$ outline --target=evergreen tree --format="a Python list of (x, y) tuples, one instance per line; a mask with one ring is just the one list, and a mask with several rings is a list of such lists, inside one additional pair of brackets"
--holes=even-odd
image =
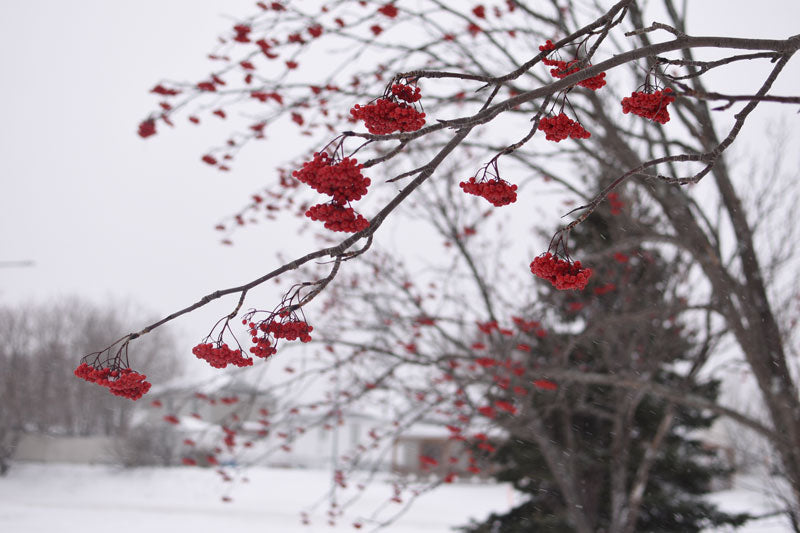
[[(595, 531), (609, 531), (614, 527), (613, 514), (629, 509), (636, 513), (635, 531), (687, 533), (725, 524), (737, 525), (746, 521), (747, 515), (727, 515), (699, 497), (709, 492), (712, 479), (729, 473), (695, 436), (697, 431), (709, 428), (716, 418), (700, 410), (668, 404), (666, 400), (647, 395), (647, 391), (562, 380), (557, 394), (541, 390), (530, 397), (531, 407), (541, 414), (547, 436), (565, 455), (577, 456), (575, 477), (584, 513)], [(610, 207), (590, 218), (571, 235), (569, 250), (599, 266), (585, 291), (557, 291), (548, 287), (538, 295), (550, 304), (556, 328), (536, 344), (544, 360), (531, 359), (531, 371), (560, 359), (565, 366), (594, 374), (623, 375), (648, 375), (653, 381), (714, 400), (718, 393), (718, 381), (696, 383), (692, 364), (704, 355), (703, 339), (682, 323), (681, 314), (687, 310), (680, 290), (685, 290), (686, 263), (674, 251), (643, 246), (651, 224), (644, 212), (635, 219), (618, 196), (613, 196)], [(568, 505), (538, 443), (517, 436), (512, 425), (510, 435), (493, 458), (497, 481), (512, 483), (527, 499), (507, 513), (491, 515), (486, 521), (461, 528), (471, 533), (574, 532), (566, 509)], [(640, 504), (634, 508), (631, 494), (639, 471), (654, 451)], [(554, 243), (565, 254), (564, 243)]]

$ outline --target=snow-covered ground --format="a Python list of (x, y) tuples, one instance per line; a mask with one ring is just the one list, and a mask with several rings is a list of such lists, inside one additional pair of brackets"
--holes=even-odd
[[(332, 481), (330, 471), (253, 468), (247, 470), (248, 482), (224, 483), (212, 470), (199, 468), (147, 468), (127, 470), (104, 466), (22, 464), (14, 466), (6, 478), (0, 478), (0, 532), (7, 533), (108, 533), (160, 533), (164, 532), (217, 533), (225, 531), (239, 533), (300, 533), (356, 531), (353, 525), (357, 520), (364, 524), (362, 531), (370, 531), (373, 527), (365, 518), (392, 497), (391, 487), (384, 483), (374, 484), (334, 527), (328, 526), (326, 512), (329, 508), (323, 503), (311, 517), (311, 526), (301, 525), (300, 512), (323, 498)], [(405, 515), (387, 530), (396, 533), (430, 533), (449, 532), (451, 526), (466, 524), (470, 517), (483, 518), (492, 510), (508, 510), (512, 495), (509, 487), (493, 484), (453, 484), (419, 497)], [(386, 510), (390, 512), (402, 509), (402, 504), (391, 503)], [(230, 496), (231, 502), (222, 502), (224, 496)]]
[[(312, 515), (310, 525), (301, 525), (300, 512), (319, 500), (330, 485), (330, 472), (323, 471), (256, 468), (247, 470), (248, 482), (223, 483), (212, 470), (197, 468), (149, 468), (125, 470), (104, 466), (21, 464), (14, 466), (6, 478), (0, 478), (0, 533), (78, 533), (164, 533), (168, 532), (215, 533), (223, 531), (239, 533), (299, 533), (355, 531), (354, 523), (363, 522), (362, 531), (370, 531), (374, 526), (364, 519), (383, 504), (401, 509), (401, 504), (386, 503), (391, 496), (391, 487), (384, 483), (374, 484), (334, 527), (329, 526), (325, 514), (327, 507), (322, 504)], [(513, 504), (514, 495), (507, 485), (489, 484), (455, 484), (443, 486), (419, 498), (405, 515), (385, 530), (394, 533), (450, 533), (453, 526), (467, 524), (470, 518), (483, 518), (492, 510), (503, 511)], [(716, 493), (711, 498), (725, 509), (761, 513), (770, 510), (768, 499), (756, 489), (746, 488), (752, 481), (742, 477), (734, 490)], [(756, 521), (741, 529), (740, 533), (784, 533), (790, 531), (781, 518), (775, 517)], [(222, 502), (224, 496), (230, 496), (231, 502)]]

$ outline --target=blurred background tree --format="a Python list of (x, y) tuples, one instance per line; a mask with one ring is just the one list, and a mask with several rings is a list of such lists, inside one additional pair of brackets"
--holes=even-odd
[[(0, 467), (5, 472), (9, 467), (9, 461), (21, 437), (32, 434), (58, 436), (103, 436), (126, 437), (133, 421), (134, 404), (123, 398), (108, 397), (108, 393), (95, 387), (88, 387), (73, 375), (75, 355), (85, 353), (113, 336), (122, 336), (126, 325), (132, 320), (142, 320), (142, 314), (127, 306), (114, 303), (98, 305), (76, 297), (44, 304), (29, 304), (0, 307), (0, 405)], [(168, 329), (156, 333), (131, 350), (131, 356), (149, 377), (162, 381), (170, 379), (180, 372), (183, 360), (177, 357), (174, 337)]]

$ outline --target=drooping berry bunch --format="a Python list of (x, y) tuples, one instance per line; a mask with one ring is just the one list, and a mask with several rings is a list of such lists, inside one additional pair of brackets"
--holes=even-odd
[(483, 197), (493, 205), (498, 207), (510, 204), (515, 202), (517, 198), (517, 185), (509, 183), (501, 178), (498, 163), (499, 154), (480, 169), (476, 174), (465, 181), (460, 182), (460, 187), (465, 193)]
[(543, 117), (539, 123), (539, 129), (546, 134), (546, 139), (552, 141), (559, 142), (569, 137), (573, 139), (584, 139), (588, 138), (592, 135), (586, 130), (582, 126), (579, 122), (570, 119), (563, 112), (554, 117)]
[(361, 231), (369, 227), (369, 221), (359, 214), (355, 212), (353, 208), (332, 202), (327, 204), (319, 204), (312, 206), (306, 211), (305, 215), (315, 221), (323, 221), (326, 229), (337, 232), (346, 232), (353, 233)]
[(302, 168), (293, 172), (295, 178), (323, 194), (332, 196), (332, 202), (314, 205), (307, 209), (304, 215), (315, 221), (324, 221), (324, 227), (330, 230), (354, 233), (369, 227), (369, 222), (349, 206), (349, 202), (359, 200), (367, 193), (367, 189), (371, 182), (369, 178), (363, 176), (361, 171), (363, 167), (354, 159), (349, 157), (336, 160), (325, 151), (315, 153), (312, 160), (304, 163)]
[(467, 181), (462, 181), (459, 185), (465, 193), (471, 194), (482, 197), (497, 207), (507, 205), (515, 202), (517, 198), (517, 185), (509, 183), (498, 177), (487, 180), (484, 179), (478, 180), (473, 176)]
[(154, 119), (146, 119), (139, 124), (138, 131), (138, 135), (143, 138), (146, 138), (156, 134), (156, 127)]
[[(606, 85), (606, 81), (605, 79), (606, 73), (602, 72), (595, 76), (586, 79), (579, 82), (577, 85), (591, 90), (596, 91)], [(586, 66), (589, 67), (593, 65), (589, 64)]]
[(630, 113), (664, 124), (670, 120), (670, 116), (667, 107), (671, 103), (676, 100), (670, 87), (663, 90), (658, 90), (650, 93), (641, 91), (636, 92), (632, 92), (631, 96), (623, 98), (621, 102), (624, 114)]
[(279, 310), (281, 311), (268, 313), (266, 318), (260, 321), (253, 320), (258, 311), (252, 311), (246, 315), (242, 322), (247, 326), (253, 345), (249, 350), (253, 355), (266, 359), (277, 352), (277, 339), (284, 339), (290, 341), (299, 340), (304, 343), (310, 342), (313, 327), (293, 311)]
[[(278, 352), (276, 346), (272, 341), (267, 334), (259, 337), (257, 335), (253, 335), (251, 339), (254, 345), (249, 350), (254, 356), (266, 359)], [(253, 334), (253, 330), (251, 327), (251, 335)]]
[(350, 111), (352, 116), (357, 120), (363, 120), (368, 131), (373, 134), (380, 135), (390, 134), (398, 131), (403, 132), (410, 132), (417, 131), (425, 125), (425, 113), (417, 111), (414, 107), (405, 104), (382, 98), (373, 103), (365, 106), (355, 105)]
[(297, 319), (292, 319), (284, 322), (272, 321), (262, 331), (272, 334), (276, 339), (280, 338), (291, 341), (298, 339), (305, 343), (311, 341), (310, 333), (314, 329), (307, 322)]
[(413, 103), (419, 101), (421, 98), (420, 88), (402, 84), (393, 84), (391, 87), (391, 93), (396, 97), (406, 102)]
[(591, 268), (583, 268), (580, 261), (573, 262), (559, 258), (548, 252), (534, 259), (530, 266), (531, 272), (536, 276), (551, 282), (554, 287), (559, 290), (567, 290), (572, 289), (581, 290), (585, 288), (592, 273)]
[(225, 368), (229, 364), (240, 367), (252, 366), (254, 360), (244, 357), (241, 349), (231, 350), (227, 344), (217, 342), (215, 343), (202, 343), (197, 345), (192, 349), (192, 353), (199, 359), (206, 360), (213, 368)]
[(382, 135), (398, 132), (410, 132), (417, 131), (425, 125), (425, 113), (417, 110), (412, 104), (420, 100), (421, 96), (419, 87), (413, 88), (409, 85), (393, 84), (385, 96), (376, 100), (372, 103), (365, 106), (355, 105), (350, 112), (354, 120), (363, 120), (368, 131), (373, 134)]
[(234, 30), (236, 34), (233, 40), (240, 43), (247, 43), (251, 42), (249, 35), (252, 29), (249, 25), (239, 24), (234, 26)]
[(319, 193), (333, 196), (333, 201), (341, 205), (347, 202), (359, 200), (367, 193), (367, 189), (371, 182), (369, 178), (363, 176), (361, 171), (363, 167), (355, 159), (345, 158), (335, 163), (326, 152), (316, 152), (312, 160), (304, 163), (302, 168), (293, 172), (293, 176), (303, 183), (307, 184)]
[(133, 400), (137, 400), (147, 393), (151, 387), (151, 383), (146, 381), (146, 376), (135, 371), (129, 368), (119, 368), (113, 367), (97, 368), (84, 362), (79, 365), (74, 372), (76, 376), (85, 380), (108, 388), (112, 394)]
[(619, 199), (619, 194), (615, 192), (610, 192), (607, 196), (609, 203), (611, 215), (615, 216), (621, 214), (622, 209), (625, 205), (624, 201)]
[[(545, 65), (555, 67), (550, 70), (551, 75), (559, 79), (564, 78), (579, 71), (580, 67), (578, 65), (580, 60), (576, 58), (568, 62), (560, 60), (556, 60), (545, 57), (541, 60)], [(607, 73), (603, 72), (597, 75), (578, 82), (577, 85), (595, 91), (606, 85), (605, 77)], [(543, 52), (548, 51), (555, 50), (555, 46), (551, 40), (547, 40), (545, 44), (540, 46), (539, 50)], [(586, 64), (587, 68), (592, 64)]]
[(376, 10), (385, 16), (391, 18), (395, 18), (398, 14), (398, 9), (392, 4), (386, 4)]

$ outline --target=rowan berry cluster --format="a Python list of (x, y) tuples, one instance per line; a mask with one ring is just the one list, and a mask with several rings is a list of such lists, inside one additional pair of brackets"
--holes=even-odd
[[(541, 60), (545, 65), (555, 67), (550, 70), (551, 75), (556, 78), (561, 79), (577, 72), (580, 70), (579, 64), (581, 60), (575, 59), (568, 62), (560, 60), (549, 59), (546, 57)], [(607, 73), (603, 72), (597, 75), (578, 82), (577, 85), (595, 91), (603, 87), (606, 83), (605, 77)], [(555, 46), (551, 40), (547, 40), (545, 44), (539, 47), (539, 51), (546, 51), (555, 50)], [(592, 65), (588, 63), (587, 67)]]
[[(253, 336), (251, 341), (255, 344), (249, 350), (254, 356), (266, 359), (277, 353), (276, 344), (274, 344), (267, 334), (261, 337)], [(250, 334), (253, 334), (252, 329)]]
[(592, 273), (591, 268), (582, 268), (580, 261), (573, 262), (561, 259), (548, 252), (534, 259), (530, 266), (531, 272), (536, 276), (551, 282), (554, 287), (559, 290), (565, 290), (574, 289), (581, 290), (585, 288)]
[(247, 315), (243, 322), (247, 326), (253, 345), (249, 350), (254, 355), (265, 359), (276, 353), (277, 339), (284, 339), (290, 341), (299, 340), (304, 343), (312, 341), (310, 334), (314, 329), (305, 320), (301, 320), (295, 313), (280, 312), (282, 313), (270, 313), (267, 318), (259, 322), (252, 320), (253, 314)]
[(133, 400), (137, 400), (143, 396), (151, 387), (151, 383), (146, 381), (146, 376), (138, 373), (129, 368), (122, 369), (114, 368), (96, 368), (86, 363), (81, 363), (74, 372), (76, 376), (85, 380), (108, 388), (112, 394)]
[[(606, 73), (602, 72), (595, 76), (586, 79), (579, 82), (577, 85), (591, 90), (596, 91), (606, 85), (606, 81), (605, 79)], [(591, 66), (591, 64), (588, 64), (587, 67)]]
[(538, 388), (544, 390), (553, 391), (558, 389), (558, 385), (555, 383), (546, 379), (537, 379), (532, 382), (533, 385)]
[(198, 358), (207, 361), (213, 368), (225, 368), (229, 364), (240, 367), (252, 366), (254, 360), (244, 357), (241, 349), (233, 350), (229, 348), (227, 344), (202, 343), (197, 345), (192, 349), (192, 353)]
[(251, 27), (248, 25), (240, 24), (234, 26), (234, 30), (236, 34), (233, 40), (240, 43), (247, 43), (251, 42), (249, 35), (251, 31)]
[(398, 13), (398, 9), (392, 4), (386, 4), (379, 8), (378, 7), (378, 11), (385, 16), (391, 18), (395, 18)]
[(181, 92), (180, 90), (166, 87), (161, 84), (158, 84), (149, 92), (163, 96), (174, 96), (180, 94)]
[(408, 85), (398, 84), (392, 84), (391, 89), (392, 95), (399, 99), (412, 103), (419, 101), (421, 98), (420, 87), (412, 87)]
[(576, 139), (584, 139), (588, 138), (592, 135), (583, 128), (579, 122), (571, 120), (563, 112), (555, 117), (545, 117), (540, 120), (538, 128), (546, 134), (546, 139), (552, 141), (559, 142), (569, 137)]
[(607, 196), (609, 203), (611, 215), (620, 215), (625, 204), (623, 201), (619, 199), (619, 195), (615, 192), (610, 192)]
[(516, 191), (518, 185), (511, 184), (499, 178), (487, 180), (478, 180), (473, 176), (467, 181), (462, 181), (459, 185), (465, 193), (471, 194), (482, 197), (497, 207), (507, 205), (516, 201), (517, 197)]
[(651, 93), (643, 92), (633, 92), (630, 97), (624, 97), (621, 102), (624, 114), (631, 112), (636, 115), (664, 124), (670, 120), (670, 116), (667, 107), (671, 103), (675, 101), (671, 88), (667, 88), (662, 91), (658, 90)]
[(476, 322), (478, 329), (483, 333), (489, 335), (494, 331), (499, 329), (499, 324), (497, 320), (492, 320), (485, 322)]
[(353, 233), (366, 229), (369, 225), (368, 221), (346, 204), (351, 201), (359, 200), (367, 193), (367, 189), (370, 184), (370, 179), (363, 176), (361, 172), (362, 166), (355, 159), (345, 158), (336, 162), (325, 152), (317, 152), (311, 161), (305, 162), (302, 168), (293, 172), (294, 177), (319, 192), (334, 197), (330, 203), (311, 206), (304, 214), (313, 220), (324, 222), (324, 227), (330, 230)]
[[(280, 338), (291, 341), (299, 339), (302, 342), (306, 343), (311, 341), (310, 333), (314, 329), (307, 322), (297, 319), (292, 319), (284, 322), (272, 321), (268, 323), (263, 323), (259, 325), (258, 330), (273, 335), (276, 339)], [(255, 328), (251, 328), (251, 335)]]
[(344, 158), (336, 164), (326, 152), (316, 152), (312, 160), (304, 163), (302, 168), (293, 172), (293, 176), (303, 183), (307, 184), (319, 193), (332, 196), (334, 202), (340, 204), (361, 199), (367, 193), (367, 189), (371, 182), (369, 178), (363, 176), (361, 171), (362, 167), (354, 158)]
[(356, 213), (352, 207), (346, 207), (335, 202), (324, 204), (319, 204), (312, 206), (306, 211), (305, 215), (313, 220), (324, 222), (324, 227), (332, 231), (353, 233), (361, 231), (369, 227), (369, 221), (365, 219), (362, 215)]
[(512, 320), (519, 330), (526, 333), (541, 329), (541, 323), (538, 321), (530, 321), (518, 316), (512, 316)]
[(139, 124), (138, 131), (138, 135), (143, 138), (146, 138), (156, 134), (156, 130), (155, 121), (152, 119), (146, 119)]
[(417, 131), (425, 125), (425, 113), (417, 111), (413, 106), (384, 98), (380, 98), (373, 103), (365, 106), (355, 105), (350, 112), (354, 119), (363, 120), (368, 131), (373, 134), (380, 135), (390, 134), (398, 131), (403, 132), (410, 132)]

